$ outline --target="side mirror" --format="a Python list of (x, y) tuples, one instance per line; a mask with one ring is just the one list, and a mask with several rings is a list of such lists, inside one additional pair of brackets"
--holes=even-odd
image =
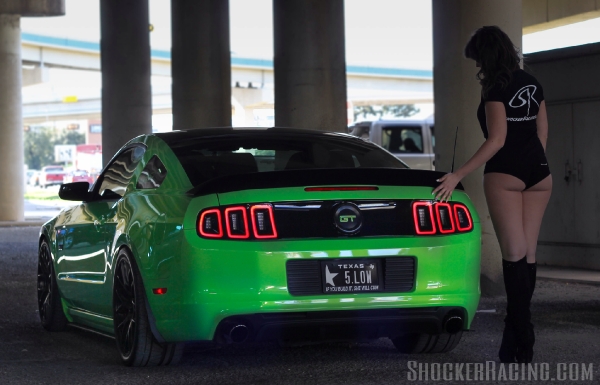
[(88, 191), (90, 186), (89, 183), (84, 181), (85, 182), (75, 182), (71, 183), (61, 184), (58, 194), (60, 198), (64, 200), (77, 201), (83, 201), (87, 199), (89, 195)]
[(101, 196), (101, 198), (104, 200), (118, 200), (122, 198), (122, 196), (109, 189), (105, 189)]

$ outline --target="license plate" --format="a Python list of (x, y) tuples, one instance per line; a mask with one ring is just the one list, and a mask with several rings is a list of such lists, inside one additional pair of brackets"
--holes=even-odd
[(380, 261), (375, 259), (366, 259), (348, 260), (322, 261), (321, 265), (323, 281), (323, 293), (355, 293), (374, 292), (381, 291), (382, 286), (380, 280)]

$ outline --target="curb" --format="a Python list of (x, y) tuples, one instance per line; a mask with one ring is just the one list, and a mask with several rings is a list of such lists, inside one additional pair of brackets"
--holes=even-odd
[(568, 283), (579, 284), (583, 284), (587, 285), (600, 286), (600, 281), (587, 280), (568, 278), (551, 277), (539, 276), (538, 274), (537, 278), (538, 280), (551, 281), (560, 282), (570, 284)]
[(0, 228), (7, 227), (40, 227), (47, 221), (4, 221), (0, 222)]
[(568, 283), (583, 284), (598, 286), (600, 286), (600, 270), (585, 269), (569, 267), (539, 265), (537, 275), (538, 279)]

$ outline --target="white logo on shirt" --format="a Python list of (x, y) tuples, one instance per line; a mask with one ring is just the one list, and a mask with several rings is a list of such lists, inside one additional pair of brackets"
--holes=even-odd
[(522, 107), (526, 104), (528, 109), (527, 112), (527, 116), (529, 116), (530, 104), (532, 99), (539, 107), (539, 103), (534, 99), (533, 95), (538, 88), (534, 85), (527, 85), (529, 86), (522, 87), (513, 97), (509, 102), (509, 106), (516, 108)]

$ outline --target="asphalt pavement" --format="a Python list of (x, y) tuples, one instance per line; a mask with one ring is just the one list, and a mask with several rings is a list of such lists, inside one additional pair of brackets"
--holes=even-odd
[[(371, 342), (351, 343), (330, 343), (297, 347), (280, 347), (275, 343), (217, 346), (198, 344), (188, 344), (181, 364), (175, 367), (127, 368), (120, 363), (113, 339), (76, 329), (55, 333), (45, 331), (39, 323), (36, 296), (37, 242), (39, 227), (0, 227), (0, 383), (5, 384), (224, 384), (370, 384), (431, 383), (424, 375), (435, 376), (445, 364), (451, 369), (445, 382), (442, 376), (436, 383), (527, 383), (518, 376), (512, 380), (507, 368), (503, 378), (497, 355), (503, 324), (505, 302), (503, 297), (482, 298), (470, 332), (463, 333), (463, 339), (454, 351), (444, 354), (406, 355), (397, 353), (389, 340), (382, 339)], [(562, 383), (600, 383), (600, 286), (564, 281), (539, 279), (534, 296), (532, 311), (537, 337), (534, 360), (538, 365), (538, 381), (544, 369), (549, 380), (554, 378)], [(486, 371), (489, 381), (466, 381), (475, 378), (478, 365), (494, 365), (493, 373)]]

